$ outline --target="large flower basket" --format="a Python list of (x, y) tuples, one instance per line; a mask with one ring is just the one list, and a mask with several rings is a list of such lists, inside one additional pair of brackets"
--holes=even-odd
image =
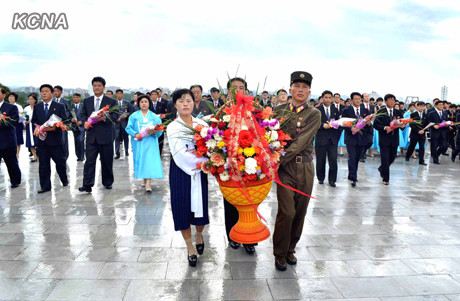
[[(239, 213), (239, 219), (237, 223), (232, 229), (230, 233), (230, 239), (237, 242), (245, 244), (252, 244), (260, 242), (266, 239), (270, 236), (270, 232), (265, 224), (260, 221), (256, 212), (255, 211), (261, 202), (267, 197), (272, 185), (272, 182), (268, 177), (261, 180), (248, 182), (245, 182), (246, 190), (239, 185), (239, 183), (231, 180), (227, 181), (218, 181), (222, 193), (228, 202), (235, 206)], [(250, 197), (252, 204), (245, 195), (245, 191)]]

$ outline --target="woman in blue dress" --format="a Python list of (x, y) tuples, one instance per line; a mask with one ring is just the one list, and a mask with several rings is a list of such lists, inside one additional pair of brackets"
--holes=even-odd
[(28, 95), (28, 98), (29, 106), (25, 107), (24, 110), (25, 115), (26, 135), (26, 147), (28, 147), (34, 158), (30, 161), (33, 162), (37, 162), (36, 147), (37, 140), (36, 142), (37, 137), (33, 135), (35, 129), (35, 125), (31, 122), (33, 113), (34, 107), (38, 101), (38, 97), (36, 93), (32, 93)]
[[(188, 252), (188, 261), (190, 266), (196, 266), (197, 262), (197, 253), (202, 254), (204, 250), (204, 243), (202, 234), (206, 224), (209, 224), (208, 209), (208, 186), (207, 175), (196, 168), (197, 163), (205, 162), (205, 158), (199, 158), (194, 154), (195, 148), (194, 140), (192, 135), (187, 135), (190, 131), (188, 127), (194, 127), (199, 124), (207, 126), (205, 122), (191, 116), (194, 106), (194, 98), (192, 92), (187, 89), (181, 89), (174, 92), (173, 97), (173, 104), (176, 109), (179, 117), (168, 125), (167, 134), (171, 155), (170, 171), (169, 176), (171, 199), (171, 206), (173, 217), (175, 230), (180, 231), (185, 241)], [(195, 225), (196, 231), (196, 250), (192, 242), (191, 225)]]
[(140, 134), (143, 127), (154, 126), (161, 123), (161, 118), (149, 110), (150, 98), (146, 95), (138, 96), (137, 105), (141, 109), (130, 115), (127, 126), (125, 130), (131, 137), (131, 143), (133, 151), (134, 173), (134, 177), (138, 179), (143, 179), (145, 185), (146, 193), (151, 193), (151, 179), (160, 179), (164, 177), (161, 161), (158, 139), (163, 133), (162, 131), (157, 131), (153, 129), (148, 130), (149, 135), (144, 137)]

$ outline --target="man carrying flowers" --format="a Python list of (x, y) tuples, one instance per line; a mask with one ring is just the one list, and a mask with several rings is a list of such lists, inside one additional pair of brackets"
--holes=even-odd
[[(312, 154), (314, 137), (321, 124), (321, 112), (307, 103), (309, 97), (312, 78), (311, 74), (301, 71), (291, 73), (291, 84), (289, 92), (292, 96), (292, 103), (276, 106), (275, 111), (278, 117), (289, 114), (289, 118), (282, 130), (292, 138), (285, 148), (285, 155), (280, 158), (279, 178), (283, 184), (309, 195), (311, 195), (315, 173)], [(309, 197), (277, 184), (278, 212), (273, 237), (275, 265), (278, 270), (285, 271), (288, 263), (293, 265), (298, 261), (294, 255), (296, 245), (300, 238), (309, 201)]]

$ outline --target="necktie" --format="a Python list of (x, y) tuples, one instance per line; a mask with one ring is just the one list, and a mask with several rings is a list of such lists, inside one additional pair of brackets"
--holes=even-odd
[(356, 117), (359, 118), (360, 117), (359, 110), (360, 109), (356, 109)]
[(100, 98), (97, 98), (96, 101), (95, 110), (99, 110), (100, 102)]
[(45, 116), (49, 115), (48, 114), (48, 104), (45, 104)]
[(326, 115), (328, 122), (330, 119), (329, 108), (326, 108)]
[(393, 120), (393, 113), (391, 108), (390, 111), (390, 120)]
[(420, 113), (420, 120), (424, 119), (422, 117), (422, 113)]
[(442, 111), (440, 111), (439, 115), (442, 122)]

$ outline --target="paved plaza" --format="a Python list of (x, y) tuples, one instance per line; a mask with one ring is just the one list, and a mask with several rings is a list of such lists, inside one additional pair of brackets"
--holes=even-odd
[[(83, 163), (76, 161), (73, 150), (73, 139), (70, 133), (71, 156), (68, 161), (69, 187), (62, 187), (53, 169), (53, 191), (38, 195), (38, 163), (29, 163), (27, 151), (22, 147), (20, 166), (23, 173), (23, 183), (11, 191), (4, 163), (0, 171), (0, 300), (291, 300), (338, 299), (384, 300), (460, 300), (460, 163), (452, 163), (449, 157), (441, 157), (441, 165), (419, 166), (417, 159), (406, 162), (399, 156), (391, 169), (390, 186), (383, 186), (377, 170), (380, 157), (368, 158), (367, 163), (360, 163), (358, 187), (352, 188), (346, 179), (347, 170), (346, 157), (340, 157), (337, 188), (315, 183), (313, 195), (318, 198), (310, 203), (302, 238), (297, 249), (298, 264), (281, 273), (275, 269), (271, 238), (259, 244), (254, 255), (247, 255), (242, 247), (236, 251), (227, 246), (225, 234), (223, 200), (215, 179), (210, 178), (210, 225), (204, 230), (205, 250), (196, 268), (188, 267), (185, 244), (180, 233), (174, 231), (167, 178), (169, 167), (169, 153), (164, 154), (165, 179), (152, 181), (153, 194), (145, 195), (140, 180), (133, 179), (132, 156), (114, 161), (115, 182), (111, 191), (101, 186), (99, 166), (96, 178), (97, 185), (91, 194), (82, 194), (76, 190), (82, 183)], [(276, 185), (259, 208), (272, 233), (277, 210)]]

